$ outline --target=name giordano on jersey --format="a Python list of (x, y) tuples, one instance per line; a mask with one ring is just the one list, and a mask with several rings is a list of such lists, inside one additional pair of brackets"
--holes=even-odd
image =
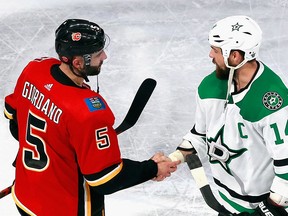
[(62, 116), (63, 111), (48, 98), (46, 98), (44, 94), (37, 89), (34, 85), (26, 81), (24, 84), (22, 92), (22, 96), (27, 99), (30, 100), (31, 104), (35, 106), (34, 107), (42, 112), (51, 120), (55, 123), (58, 124), (60, 120), (61, 114)]

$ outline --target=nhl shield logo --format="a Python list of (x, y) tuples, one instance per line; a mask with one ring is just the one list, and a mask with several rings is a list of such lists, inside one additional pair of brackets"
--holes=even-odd
[(262, 100), (265, 107), (270, 110), (275, 110), (279, 109), (282, 105), (283, 104), (283, 100), (281, 96), (276, 92), (268, 92), (263, 96), (263, 100)]

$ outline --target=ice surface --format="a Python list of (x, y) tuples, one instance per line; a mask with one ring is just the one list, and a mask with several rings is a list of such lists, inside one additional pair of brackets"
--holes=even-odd
[[(174, 150), (184, 135), (193, 125), (194, 103), (195, 89), (203, 77), (215, 68), (209, 57), (209, 45), (207, 39), (208, 31), (215, 21), (229, 15), (244, 14), (252, 17), (258, 22), (262, 29), (264, 38), (260, 55), (261, 59), (287, 81), (287, 60), (288, 36), (287, 31), (288, 21), (287, 0), (256, 0), (252, 1), (238, 0), (227, 1), (223, 0), (125, 0), (84, 1), (68, 0), (40, 0), (12, 0), (8, 1), (0, 0), (0, 81), (0, 107), (2, 111), (4, 97), (12, 91), (18, 76), (27, 62), (37, 57), (46, 56), (56, 56), (54, 50), (54, 32), (58, 25), (68, 18), (82, 18), (91, 20), (102, 26), (111, 39), (109, 47), (109, 59), (103, 67), (101, 75), (99, 76), (101, 93), (109, 103), (116, 117), (116, 126), (122, 121), (137, 89), (143, 80), (148, 77), (156, 79), (158, 84), (153, 94), (137, 124), (130, 130), (119, 136), (122, 155), (135, 160), (143, 160), (148, 158), (158, 151), (162, 151), (167, 154)], [(183, 163), (171, 178), (159, 183), (151, 181), (106, 197), (106, 206), (107, 216), (117, 215), (136, 216), (182, 216), (217, 215), (204, 202), (191, 177), (187, 166)], [(0, 137), (1, 141), (0, 162), (0, 189), (5, 188), (12, 183), (14, 176), (14, 169), (11, 165), (17, 152), (17, 142), (9, 135), (8, 124), (3, 115), (0, 119)], [(14, 216), (18, 215), (10, 195), (0, 200), (0, 215)], [(92, 78), (90, 84), (96, 88), (96, 80)]]

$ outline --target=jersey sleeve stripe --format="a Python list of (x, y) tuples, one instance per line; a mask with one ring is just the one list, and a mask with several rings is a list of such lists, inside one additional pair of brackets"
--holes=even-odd
[(287, 166), (288, 164), (288, 159), (284, 159), (282, 160), (274, 160), (274, 166), (280, 166), (278, 167), (283, 166)]
[(17, 198), (15, 192), (15, 185), (13, 185), (12, 188), (12, 196), (15, 203), (19, 208), (29, 215), (34, 216), (35, 216), (37, 215), (32, 212), (21, 203)]
[(4, 114), (8, 119), (12, 120), (13, 118), (13, 114), (8, 112), (8, 110), (6, 109), (4, 109)]
[(112, 179), (121, 172), (121, 171), (123, 167), (123, 162), (121, 162), (117, 167), (110, 172), (100, 178), (99, 178), (95, 180), (87, 180), (87, 177), (86, 180), (87, 181), (89, 185), (94, 186), (98, 186), (104, 184)]

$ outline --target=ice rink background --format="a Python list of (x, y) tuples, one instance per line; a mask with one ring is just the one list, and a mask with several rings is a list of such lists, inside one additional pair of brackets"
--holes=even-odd
[[(65, 20), (69, 18), (79, 18), (88, 19), (99, 24), (111, 38), (110, 44), (108, 48), (109, 58), (102, 68), (99, 78), (100, 84), (100, 93), (106, 98), (116, 117), (116, 126), (122, 121), (139, 86), (144, 79), (148, 77), (156, 79), (158, 83), (153, 94), (137, 124), (128, 131), (119, 136), (121, 150), (124, 157), (136, 160), (144, 160), (152, 156), (156, 152), (161, 151), (167, 154), (174, 150), (186, 132), (192, 128), (195, 108), (194, 103), (195, 90), (203, 77), (212, 71), (214, 67), (209, 56), (208, 32), (214, 22), (226, 16), (243, 14), (250, 16), (256, 20), (262, 28), (264, 37), (260, 55), (260, 59), (269, 66), (283, 78), (286, 83), (288, 66), (287, 56), (288, 44), (288, 0), (256, 0), (252, 1), (236, 0), (156, 0), (88, 0), (84, 1), (68, 0), (57, 1), (53, 0), (12, 0), (8, 1), (0, 0), (0, 110), (3, 110), (4, 97), (13, 91), (14, 86), (21, 71), (30, 60), (43, 56), (57, 57), (54, 51), (54, 31)], [(107, 216), (121, 215), (130, 216), (183, 216), (216, 215), (216, 213), (208, 208), (204, 202), (191, 177), (187, 165), (183, 163), (172, 177), (160, 183), (150, 181), (138, 186), (110, 195), (106, 197), (106, 210)], [(0, 121), (0, 190), (11, 184), (14, 178), (14, 169), (11, 165), (15, 157), (18, 145), (9, 133), (7, 121), (2, 114)], [(18, 216), (11, 194), (0, 200), (0, 215), (7, 216)], [(90, 85), (96, 90), (96, 78), (91, 78)], [(42, 183), (49, 188), (49, 179)]]

